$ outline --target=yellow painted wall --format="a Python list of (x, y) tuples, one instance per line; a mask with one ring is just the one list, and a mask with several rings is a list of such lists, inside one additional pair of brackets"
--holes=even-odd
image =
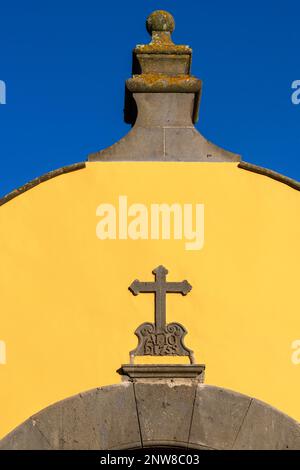
[[(219, 385), (259, 398), (300, 420), (300, 366), (292, 362), (292, 343), (300, 337), (299, 263), (300, 259), (300, 193), (279, 182), (238, 168), (235, 163), (89, 163), (85, 169), (54, 178), (17, 197), (0, 208), (0, 340), (6, 344), (6, 364), (0, 364), (0, 438), (31, 415), (50, 404), (76, 393), (95, 387), (120, 382), (120, 376), (114, 371), (128, 361), (128, 352), (137, 345), (134, 329), (144, 321), (153, 321), (153, 295), (133, 296), (127, 288), (134, 279), (152, 280), (152, 269), (162, 263), (169, 269), (168, 280), (188, 279), (194, 289), (185, 297), (173, 295), (167, 299), (167, 320), (183, 323), (188, 330), (186, 345), (195, 351), (196, 361), (207, 365), (206, 383)], [(203, 203), (205, 207), (205, 245), (201, 251), (186, 251), (182, 240), (99, 240), (96, 236), (96, 207), (105, 202), (117, 204), (119, 195), (128, 195), (128, 203)]]

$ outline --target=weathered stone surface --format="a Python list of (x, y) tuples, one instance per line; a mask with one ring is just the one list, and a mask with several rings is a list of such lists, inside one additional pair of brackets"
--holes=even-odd
[[(64, 407), (67, 402), (73, 400), (73, 397), (68, 400), (64, 400), (58, 403), (53, 406), (48, 407), (44, 410), (30, 418), (27, 422), (32, 423), (35, 429), (37, 429), (47, 442), (51, 449), (61, 449), (63, 445), (62, 433), (63, 425), (62, 416)], [(32, 449), (45, 449), (42, 440), (39, 446), (33, 446)], [(26, 445), (33, 445), (30, 439)], [(23, 434), (26, 436), (26, 433)]]
[(0, 450), (34, 450), (38, 449), (47, 450), (51, 450), (52, 446), (46, 437), (40, 432), (33, 419), (29, 419), (10, 433), (4, 438), (0, 442)]
[(157, 128), (146, 129), (142, 127), (134, 127), (127, 135), (115, 144), (102, 151), (96, 153), (89, 156), (89, 161), (153, 161), (160, 160), (162, 155), (164, 155), (164, 138), (163, 129), (156, 127)]
[(124, 384), (126, 387), (114, 386), (101, 388), (87, 394), (81, 394), (66, 402), (63, 408), (62, 419), (62, 449), (108, 449), (125, 445), (136, 447), (140, 445), (137, 416), (132, 384)]
[(189, 385), (179, 385), (170, 381), (167, 383), (146, 383), (138, 382), (134, 384), (143, 446), (168, 445), (187, 445), (188, 441), (196, 389), (196, 385), (192, 383)]
[(234, 449), (246, 450), (296, 450), (300, 450), (300, 428), (299, 424), (284, 414), (260, 401), (253, 399), (234, 445)]
[(133, 389), (133, 385), (129, 383), (101, 388), (77, 395), (45, 409), (27, 421), (0, 442), (0, 449), (49, 449), (74, 450), (79, 449), (88, 450), (107, 449), (127, 447), (140, 447), (140, 437)]
[(178, 128), (165, 128), (165, 159), (175, 161), (188, 161), (211, 162), (230, 162), (239, 161), (240, 157), (237, 155), (220, 148), (206, 140), (195, 128), (183, 127)]
[(134, 96), (138, 109), (137, 119), (135, 125), (139, 127), (151, 128), (156, 127), (164, 127), (171, 126), (176, 128), (181, 127), (194, 127), (192, 122), (193, 102), (194, 101), (193, 94), (187, 93), (137, 93)]
[(134, 381), (96, 389), (83, 393), (62, 401), (41, 411), (21, 425), (0, 441), (0, 450), (47, 450), (51, 449), (62, 450), (88, 449), (93, 450), (135, 448), (166, 445), (187, 447), (201, 449), (275, 449), (300, 449), (300, 425), (286, 415), (264, 403), (246, 396), (221, 388), (199, 384), (193, 379), (134, 379)]
[(238, 433), (251, 402), (251, 398), (243, 395), (220, 388), (211, 386), (199, 385), (197, 389), (195, 404), (191, 428), (189, 447), (199, 447), (203, 446), (216, 449), (231, 449)]
[(206, 140), (193, 126), (192, 120), (194, 96), (190, 93), (134, 93), (138, 111), (137, 120), (132, 130), (120, 141), (104, 150), (89, 156), (89, 161), (200, 161), (207, 162), (226, 161), (231, 162), (240, 160), (239, 156), (218, 147)]
[(154, 31), (166, 31), (173, 32), (175, 27), (175, 22), (173, 16), (169, 13), (163, 10), (158, 10), (153, 12), (153, 13), (149, 15), (146, 21), (146, 28), (150, 35)]

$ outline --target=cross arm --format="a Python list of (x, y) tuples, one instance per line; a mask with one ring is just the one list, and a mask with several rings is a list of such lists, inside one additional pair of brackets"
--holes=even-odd
[(188, 282), (189, 281), (185, 280), (181, 282), (168, 282), (166, 291), (169, 293), (180, 293), (185, 296), (186, 295), (191, 291), (192, 287)]
[(136, 296), (140, 293), (152, 293), (156, 292), (156, 286), (154, 282), (141, 282), (138, 280), (136, 280), (132, 282), (133, 283), (129, 286), (129, 290), (133, 293), (132, 294)]

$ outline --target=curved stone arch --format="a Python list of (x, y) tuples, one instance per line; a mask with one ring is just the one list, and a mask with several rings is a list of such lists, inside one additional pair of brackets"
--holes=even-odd
[(57, 177), (64, 174), (83, 169), (86, 167), (86, 163), (84, 162), (77, 163), (62, 167), (44, 174), (41, 176), (34, 179), (12, 191), (4, 196), (5, 197), (0, 198), (0, 207), (16, 197), (47, 181)]
[(274, 408), (256, 399), (222, 388), (185, 381), (165, 380), (161, 382), (124, 382), (120, 384), (95, 389), (66, 399), (46, 408), (27, 420), (0, 441), (0, 449), (44, 449), (70, 450), (81, 449), (107, 450), (118, 449), (135, 449), (145, 447), (181, 447), (197, 449), (227, 450), (232, 449), (300, 449), (300, 424)]

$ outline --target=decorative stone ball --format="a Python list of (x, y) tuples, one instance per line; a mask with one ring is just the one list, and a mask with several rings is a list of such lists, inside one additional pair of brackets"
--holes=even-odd
[(175, 22), (173, 16), (169, 13), (165, 11), (161, 10), (156, 10), (158, 11), (155, 11), (149, 15), (146, 21), (146, 28), (150, 35), (155, 31), (173, 32), (175, 27)]

